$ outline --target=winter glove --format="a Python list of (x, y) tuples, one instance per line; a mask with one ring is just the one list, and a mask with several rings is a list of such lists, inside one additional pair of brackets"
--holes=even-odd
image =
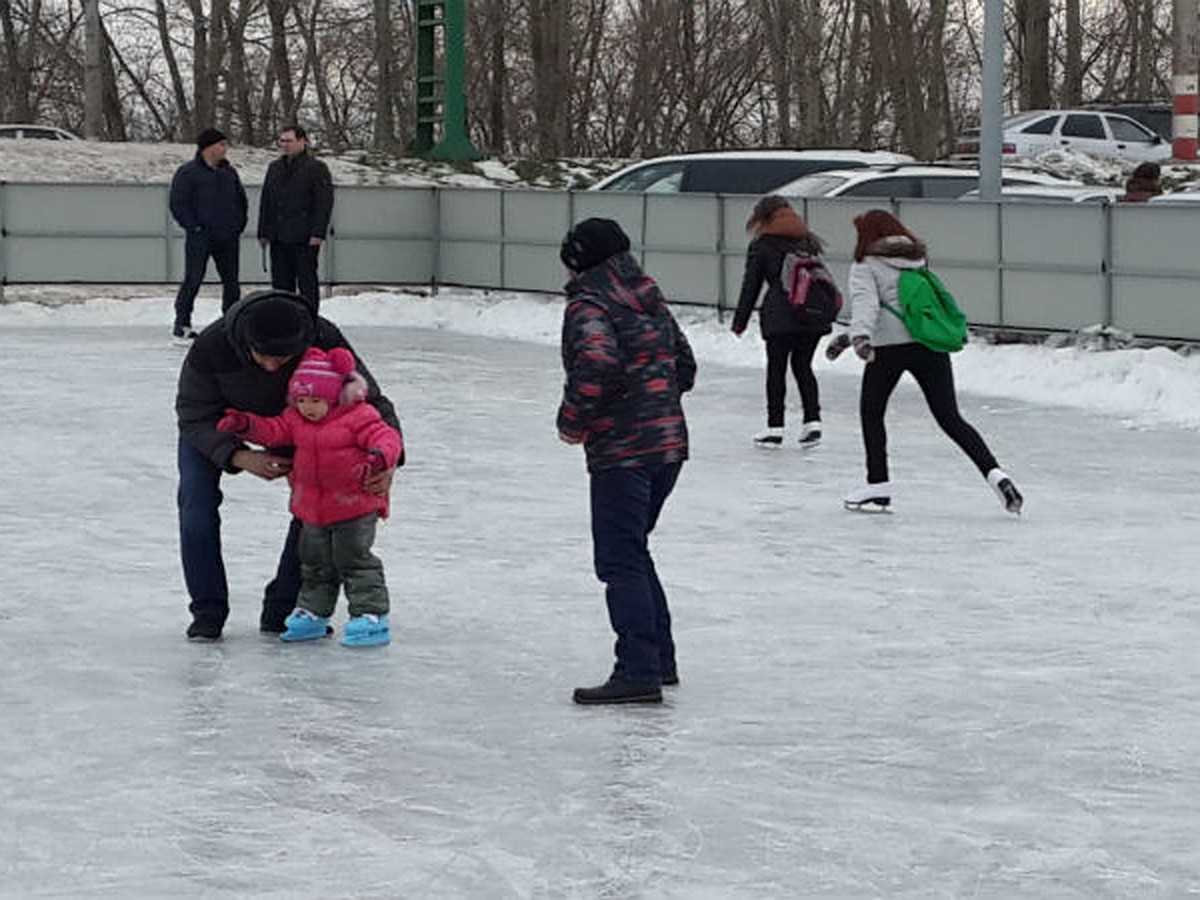
[(366, 477), (380, 473), (388, 468), (385, 456), (381, 450), (377, 449), (372, 449), (368, 451), (369, 458), (366, 469)]
[(855, 353), (863, 360), (869, 362), (874, 359), (874, 351), (869, 337), (862, 335), (853, 337), (852, 342)]
[(250, 430), (251, 422), (248, 415), (237, 410), (231, 409), (227, 409), (224, 416), (218, 422), (216, 427), (218, 431), (240, 434), (244, 433)]
[(850, 340), (849, 335), (843, 332), (831, 339), (828, 344), (825, 351), (826, 358), (831, 361), (836, 360), (850, 345)]

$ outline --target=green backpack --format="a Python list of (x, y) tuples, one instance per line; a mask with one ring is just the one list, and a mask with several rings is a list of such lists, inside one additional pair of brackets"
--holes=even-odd
[(913, 339), (938, 352), (955, 352), (961, 350), (967, 340), (967, 320), (953, 297), (934, 273), (925, 268), (901, 270), (898, 287), (899, 311), (887, 304), (882, 304), (903, 322)]

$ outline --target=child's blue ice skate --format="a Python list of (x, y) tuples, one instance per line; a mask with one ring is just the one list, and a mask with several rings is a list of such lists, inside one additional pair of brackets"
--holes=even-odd
[(288, 642), (308, 641), (326, 637), (332, 633), (328, 618), (317, 616), (303, 608), (296, 608), (285, 620), (285, 630), (280, 636), (281, 640)]
[(381, 615), (366, 614), (350, 618), (345, 626), (343, 638), (341, 644), (348, 647), (371, 646), (386, 644), (390, 642), (390, 635), (388, 618), (387, 614)]

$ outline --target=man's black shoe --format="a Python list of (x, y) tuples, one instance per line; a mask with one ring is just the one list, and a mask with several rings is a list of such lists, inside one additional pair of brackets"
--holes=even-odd
[(677, 686), (680, 682), (677, 670), (669, 670), (662, 675), (662, 686)]
[(187, 637), (190, 641), (199, 642), (211, 642), (220, 640), (223, 626), (219, 623), (200, 621), (193, 621), (187, 628)]
[(586, 705), (633, 703), (662, 703), (662, 689), (656, 684), (632, 682), (610, 678), (607, 682), (599, 686), (588, 688), (576, 688), (573, 695), (574, 703)]
[(262, 619), (260, 622), (260, 632), (267, 634), (280, 634), (286, 631), (286, 624), (281, 620), (278, 621)]

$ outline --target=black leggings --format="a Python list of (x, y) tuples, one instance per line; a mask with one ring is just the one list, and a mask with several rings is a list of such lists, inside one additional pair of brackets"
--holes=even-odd
[(902, 374), (907, 370), (915, 378), (938, 425), (968, 456), (984, 476), (997, 465), (996, 460), (978, 432), (961, 417), (957, 405), (949, 353), (934, 352), (918, 342), (875, 348), (875, 359), (865, 366), (860, 395), (860, 419), (866, 455), (868, 484), (888, 482), (887, 438), (884, 419), (889, 398)]
[(820, 409), (818, 384), (811, 365), (815, 350), (821, 335), (813, 333), (795, 333), (766, 338), (767, 365), (766, 374), (766, 386), (768, 427), (783, 427), (785, 419), (786, 376), (790, 357), (791, 368), (798, 385), (803, 409), (803, 422), (820, 421)]

